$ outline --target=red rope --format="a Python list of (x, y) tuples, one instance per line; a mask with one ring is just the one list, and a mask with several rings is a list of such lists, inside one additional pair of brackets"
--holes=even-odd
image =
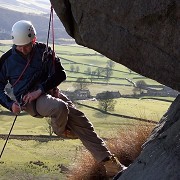
[(34, 50), (31, 51), (33, 51), (29, 59), (28, 60), (28, 61), (25, 67), (22, 72), (18, 78), (14, 83), (12, 86), (12, 88), (19, 82), (22, 77), (24, 73), (28, 67), (31, 61), (34, 54)]

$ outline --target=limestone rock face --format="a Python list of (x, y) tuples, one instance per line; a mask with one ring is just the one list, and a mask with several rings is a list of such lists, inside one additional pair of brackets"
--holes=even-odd
[(73, 37), (78, 44), (88, 47), (97, 51), (114, 61), (123, 65), (144, 76), (148, 77), (157, 81), (176, 90), (180, 90), (180, 1), (178, 0), (132, 0), (83, 0), (50, 0), (54, 8), (56, 13), (64, 25), (68, 34)]

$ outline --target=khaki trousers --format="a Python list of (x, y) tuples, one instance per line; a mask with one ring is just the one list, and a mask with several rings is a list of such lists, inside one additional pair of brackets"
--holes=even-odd
[[(39, 97), (36, 101), (36, 109), (39, 114), (40, 115), (44, 117), (51, 117), (51, 123), (53, 130), (56, 135), (61, 135), (65, 130), (67, 126), (80, 140), (81, 140), (83, 144), (91, 153), (98, 162), (100, 162), (108, 156), (112, 154), (110, 152), (107, 148), (104, 142), (96, 133), (92, 124), (84, 114), (84, 113), (76, 109), (74, 105), (68, 100), (66, 102), (59, 98), (52, 97), (52, 96), (48, 94), (44, 94)], [(26, 111), (33, 116), (32, 112), (32, 108), (30, 104), (29, 104)]]

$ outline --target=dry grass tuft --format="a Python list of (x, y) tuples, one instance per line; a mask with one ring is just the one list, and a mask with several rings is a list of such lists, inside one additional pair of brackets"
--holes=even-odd
[(86, 150), (81, 153), (81, 154), (77, 159), (75, 163), (74, 165), (73, 163), (71, 170), (69, 175), (68, 173), (68, 179), (71, 180), (105, 180), (106, 173), (105, 172), (105, 168), (100, 164), (96, 162), (90, 153)]
[(117, 132), (117, 136), (112, 138), (108, 139), (107, 144), (112, 153), (114, 153), (118, 158), (120, 162), (126, 166), (129, 166), (140, 153), (142, 149), (141, 147), (149, 136), (154, 126), (148, 126), (149, 124), (146, 125), (142, 124), (144, 125), (138, 124), (140, 125), (134, 125), (134, 127), (128, 127), (122, 131), (122, 130)]
[[(119, 131), (116, 133), (116, 137), (109, 138), (106, 143), (111, 152), (116, 155), (120, 162), (126, 166), (129, 166), (140, 153), (142, 149), (141, 147), (142, 145), (150, 134), (153, 128), (153, 126), (149, 126), (149, 124), (138, 124), (140, 125), (135, 125), (132, 129), (132, 127)], [(96, 162), (88, 151), (83, 151), (80, 156), (77, 160), (72, 166), (70, 173), (68, 177), (69, 180), (103, 180), (107, 179), (104, 167)]]

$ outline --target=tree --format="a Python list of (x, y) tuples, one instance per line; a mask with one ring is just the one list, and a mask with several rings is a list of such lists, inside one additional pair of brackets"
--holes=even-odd
[(112, 75), (113, 74), (112, 69), (111, 69), (108, 67), (106, 67), (104, 73), (105, 73), (105, 77), (107, 82), (111, 79), (110, 78)]
[(115, 65), (115, 62), (111, 60), (108, 60), (107, 63), (107, 67), (111, 68), (112, 70)]
[(84, 72), (87, 73), (89, 75), (91, 75), (91, 68), (89, 67), (86, 68), (88, 69)]
[(104, 71), (106, 79), (107, 83), (108, 82), (113, 73), (113, 70), (112, 70), (115, 64), (113, 61), (109, 60), (110, 61), (107, 61), (106, 67)]
[(76, 82), (72, 85), (77, 89), (84, 90), (82, 89), (87, 89), (87, 87), (89, 84), (87, 79), (82, 77), (78, 77), (80, 78), (77, 78)]
[(99, 78), (103, 72), (105, 70), (101, 67), (99, 67), (95, 70), (98, 77)]
[(136, 87), (135, 88), (139, 90), (140, 94), (144, 93), (143, 92), (143, 88), (144, 90), (147, 86), (146, 82), (144, 80), (140, 80), (136, 82)]
[(75, 71), (78, 72), (79, 72), (80, 69), (79, 66), (76, 66)]
[(46, 129), (48, 133), (50, 136), (51, 137), (52, 137), (53, 131), (51, 124), (51, 118), (47, 117), (46, 119), (48, 126)]
[(74, 72), (75, 68), (74, 65), (71, 65), (70, 67), (70, 71), (73, 72)]
[(111, 93), (108, 91), (107, 91), (103, 93), (99, 99), (99, 103), (98, 105), (100, 109), (106, 112), (109, 111), (114, 111), (115, 105), (117, 103), (116, 100), (113, 99), (113, 97), (112, 93)]

